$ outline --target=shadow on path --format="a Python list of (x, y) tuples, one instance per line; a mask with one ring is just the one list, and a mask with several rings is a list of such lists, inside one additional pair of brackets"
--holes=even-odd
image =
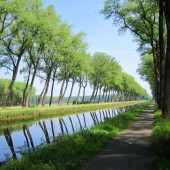
[(128, 128), (122, 131), (120, 135), (110, 142), (110, 144), (103, 149), (97, 155), (84, 165), (82, 169), (85, 170), (147, 170), (151, 169), (151, 139), (152, 129), (153, 117), (154, 107), (152, 104), (148, 109), (144, 111), (141, 115), (136, 118)]

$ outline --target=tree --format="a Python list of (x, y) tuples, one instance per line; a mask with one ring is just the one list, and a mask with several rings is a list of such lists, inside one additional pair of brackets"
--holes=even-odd
[(163, 108), (163, 114), (165, 118), (168, 117), (170, 117), (170, 75), (169, 77), (170, 73), (170, 66), (169, 68), (170, 64), (170, 10), (169, 12), (170, 6), (170, 2), (167, 0), (162, 1), (165, 3), (164, 10), (166, 20), (167, 32), (167, 43), (166, 56), (165, 73), (164, 91), (164, 97), (163, 101), (164, 99)]
[[(86, 51), (87, 45), (83, 40), (83, 39), (85, 35), (83, 32), (80, 32), (79, 34), (73, 35), (68, 36), (69, 40), (68, 41), (67, 48), (65, 48), (62, 52), (63, 59), (61, 63), (60, 70), (58, 74), (58, 80), (63, 82), (62, 83), (61, 86), (59, 99), (58, 104), (61, 104), (62, 102), (62, 98), (64, 97), (66, 90), (68, 86), (69, 80), (72, 78), (77, 78), (80, 74), (82, 72), (82, 68), (84, 56), (86, 56)], [(75, 81), (74, 79), (73, 81)], [(64, 86), (65, 84), (65, 88)]]
[[(11, 84), (10, 82), (4, 101), (4, 106), (6, 106), (8, 100), (14, 84), (18, 71), (19, 65), (21, 61), (28, 46), (30, 40), (35, 36), (37, 32), (36, 29), (34, 30), (36, 23), (35, 15), (36, 11), (36, 9), (40, 7), (42, 4), (40, 1), (36, 0), (32, 1), (28, 1), (24, 0), (18, 2), (17, 0), (12, 3), (7, 5), (13, 5), (13, 8), (15, 8), (21, 12), (17, 12), (16, 10), (9, 11), (12, 12), (8, 15), (12, 16), (12, 24), (10, 20), (8, 26), (4, 32), (3, 30), (3, 35), (1, 39), (0, 44), (2, 48), (0, 55), (1, 55), (0, 63), (1, 67), (4, 67), (12, 71), (12, 77)], [(11, 19), (11, 17), (8, 18)]]
[(112, 91), (111, 100), (112, 102), (113, 100), (114, 90), (115, 92), (117, 88), (117, 90), (119, 89), (121, 91), (122, 84), (121, 86), (122, 80), (122, 69), (121, 67), (115, 59), (116, 58), (112, 58), (110, 62), (111, 66), (111, 75), (110, 73), (108, 78), (110, 82), (110, 90)]
[(146, 53), (147, 54), (144, 54), (141, 58), (141, 62), (138, 67), (137, 71), (143, 80), (148, 82), (152, 91), (153, 97), (155, 96), (155, 83), (154, 79), (155, 81), (154, 67), (153, 60), (152, 56)]
[[(118, 2), (114, 0), (105, 0), (105, 8), (101, 11), (105, 14), (106, 18), (113, 18), (115, 25), (117, 20), (121, 30), (128, 29), (132, 32), (135, 37), (138, 37), (140, 48), (143, 54), (147, 52), (148, 53), (153, 55), (155, 85), (156, 99), (159, 109), (162, 105), (162, 112), (164, 117), (169, 117), (170, 115), (170, 76), (169, 78), (170, 72), (170, 67), (169, 69), (170, 61), (170, 11), (169, 13), (170, 6), (170, 2), (167, 0), (160, 0), (154, 1), (156, 0), (148, 1), (150, 0), (144, 1), (140, 0), (130, 1), (120, 1)], [(165, 42), (168, 45), (164, 45)], [(164, 56), (166, 52), (166, 57)], [(166, 51), (165, 49), (166, 46)]]
[(92, 57), (91, 63), (90, 64), (92, 68), (90, 73), (89, 74), (89, 81), (92, 87), (93, 87), (93, 91), (91, 97), (90, 102), (94, 102), (95, 98), (95, 93), (97, 94), (99, 88), (99, 84), (103, 83), (101, 82), (107, 79), (104, 79), (107, 77), (110, 72), (110, 55), (109, 57), (106, 53), (96, 52)]
[(157, 102), (160, 108), (161, 106), (161, 94), (160, 90), (161, 85), (160, 78), (160, 62), (158, 40), (158, 18), (157, 20), (158, 12), (158, 6), (156, 2), (157, 1), (151, 0), (153, 1), (148, 0), (144, 1), (140, 0), (130, 1), (124, 1), (109, 0), (105, 1), (105, 6), (102, 12), (106, 17), (107, 18), (112, 18), (113, 20), (113, 24), (118, 25), (119, 25), (119, 31), (121, 31), (130, 30), (135, 39), (139, 44), (139, 50), (143, 53), (151, 49), (151, 55), (152, 53), (154, 63), (155, 81), (157, 89), (156, 98)]

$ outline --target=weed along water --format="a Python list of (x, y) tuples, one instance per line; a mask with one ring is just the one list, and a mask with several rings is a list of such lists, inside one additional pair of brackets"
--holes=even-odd
[(56, 141), (60, 138), (66, 135), (89, 129), (95, 125), (101, 122), (105, 121), (105, 119), (114, 117), (122, 112), (126, 111), (135, 107), (139, 106), (141, 104), (136, 104), (131, 106), (121, 107), (119, 108), (99, 110), (94, 112), (88, 112), (75, 115), (60, 117), (62, 118), (54, 118), (42, 120), (32, 123), (32, 125), (22, 124), (22, 128), (20, 129), (10, 131), (10, 127), (4, 127), (1, 129), (0, 142), (0, 163), (3, 163), (10, 160), (11, 159), (19, 159), (26, 153), (35, 151), (39, 148), (46, 144), (51, 143)]

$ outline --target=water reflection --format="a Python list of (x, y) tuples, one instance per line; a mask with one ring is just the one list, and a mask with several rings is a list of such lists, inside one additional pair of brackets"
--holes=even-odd
[(15, 159), (19, 159), (25, 154), (28, 152), (31, 152), (35, 150), (43, 145), (47, 143), (50, 143), (56, 141), (58, 137), (59, 138), (65, 135), (74, 133), (80, 131), (86, 130), (101, 122), (104, 122), (107, 118), (111, 118), (114, 117), (122, 112), (126, 111), (135, 107), (139, 106), (141, 104), (137, 104), (129, 106), (128, 106), (115, 109), (107, 109), (91, 112), (84, 113), (70, 116), (67, 116), (59, 118), (48, 119), (36, 122), (30, 126), (26, 125), (28, 124), (23, 124), (23, 129), (18, 131), (15, 131), (11, 133), (10, 132), (8, 128), (3, 128), (3, 135), (0, 136), (0, 163), (7, 161), (12, 158)]
[[(23, 125), (23, 132), (26, 139), (26, 142), (29, 149), (30, 152), (32, 147), (32, 150), (34, 150), (34, 145), (31, 134), (27, 125), (25, 125), (27, 124)], [(30, 146), (31, 144), (31, 148)]]
[(3, 131), (5, 138), (10, 150), (11, 150), (12, 154), (14, 159), (18, 159), (17, 158), (14, 148), (12, 139), (8, 128), (3, 128)]

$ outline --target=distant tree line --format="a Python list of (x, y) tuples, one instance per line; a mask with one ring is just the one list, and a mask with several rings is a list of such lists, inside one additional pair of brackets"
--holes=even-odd
[(56, 82), (61, 83), (61, 87), (58, 100), (59, 105), (62, 103), (69, 83), (72, 84), (67, 102), (69, 104), (74, 86), (77, 82), (79, 86), (75, 102), (77, 104), (81, 89), (83, 92), (82, 102), (84, 101), (85, 91), (89, 82), (93, 90), (90, 100), (91, 103), (95, 101), (98, 95), (98, 102), (105, 101), (112, 101), (113, 96), (117, 94), (123, 98), (122, 100), (136, 100), (149, 98), (147, 92), (135, 81), (133, 77), (122, 71), (121, 67), (115, 59), (115, 58), (104, 53), (97, 52), (92, 56), (87, 53), (87, 43), (84, 41), (85, 33), (81, 32), (77, 34), (73, 34), (71, 31), (71, 27), (66, 23), (62, 22), (61, 18), (56, 12), (53, 6), (44, 7), (41, 0), (14, 0), (10, 1), (6, 0), (7, 1), (1, 1), (0, 6), (0, 69), (5, 68), (7, 72), (12, 72), (12, 77), (8, 86), (2, 96), (1, 101), (3, 101), (3, 106), (6, 107), (11, 99), (12, 94), (14, 91), (16, 78), (19, 72), (25, 76), (25, 83), (19, 85), (22, 92), (22, 105), (25, 107), (29, 106), (30, 98), (33, 93), (34, 89), (35, 78), (39, 78), (44, 81), (44, 85), (41, 94), (38, 95), (37, 101), (37, 105), (45, 106), (45, 100), (47, 96), (47, 92), (50, 91), (49, 105), (51, 105), (53, 100), (53, 93)]
[[(26, 83), (24, 82), (15, 82), (15, 83), (12, 90), (10, 94), (10, 100), (8, 102), (8, 106), (18, 105), (22, 105), (23, 99), (23, 93)], [(4, 101), (3, 101), (5, 97), (7, 89), (8, 89), (10, 82), (10, 80), (6, 79), (0, 79), (0, 106), (3, 106)], [(35, 96), (35, 88), (33, 88), (31, 95), (31, 100), (34, 100)]]
[(114, 0), (106, 0), (104, 8), (101, 12), (104, 14), (107, 19), (113, 19), (113, 24), (119, 27), (119, 31), (123, 31), (128, 30), (131, 32), (139, 46), (139, 50), (141, 53), (141, 63), (138, 70), (139, 73), (143, 79), (148, 81), (151, 88), (159, 109), (162, 109), (163, 117), (170, 117), (170, 0), (138, 0), (128, 1), (124, 0), (120, 1)]

